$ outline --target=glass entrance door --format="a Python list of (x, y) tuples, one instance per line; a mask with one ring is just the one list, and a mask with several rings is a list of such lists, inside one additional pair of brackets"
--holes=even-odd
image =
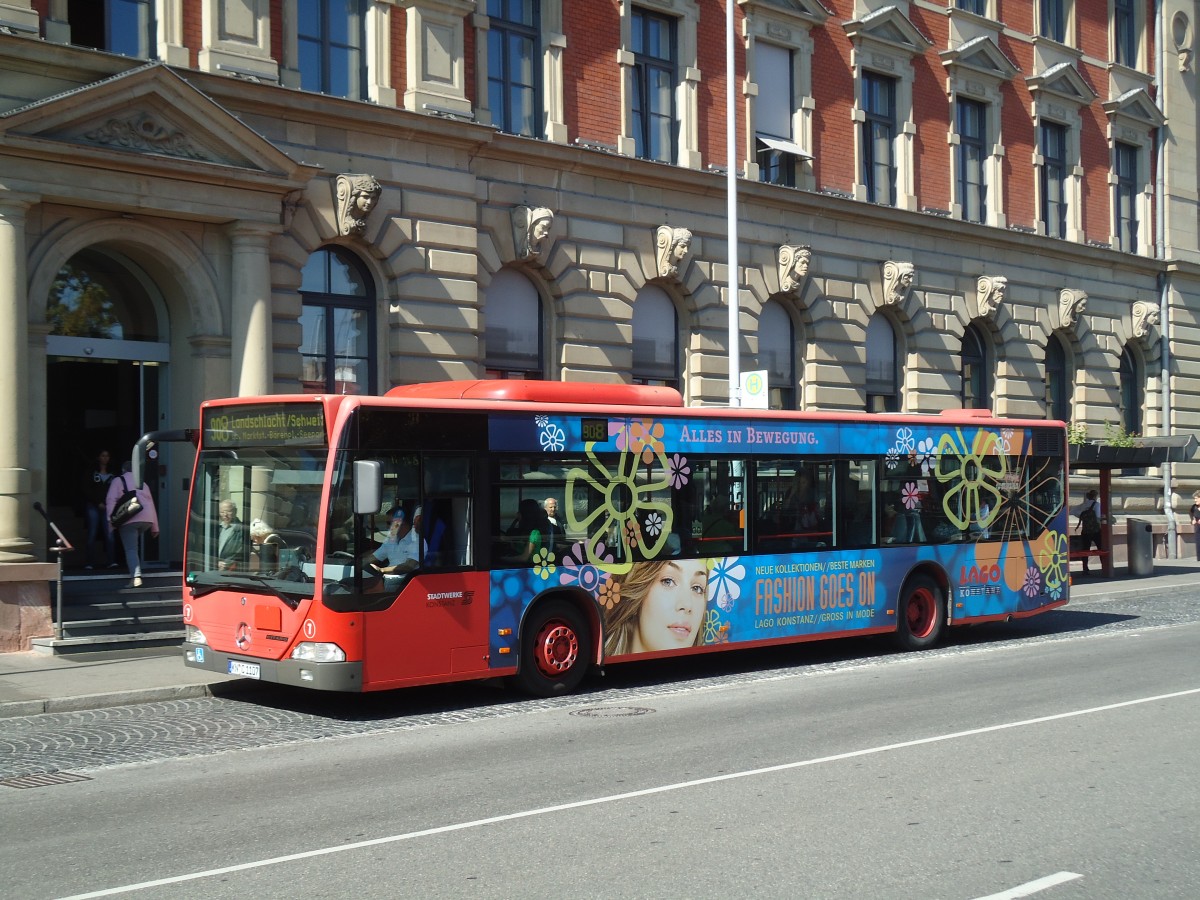
[[(78, 550), (64, 560), (67, 569), (81, 568), (90, 556), (100, 569), (107, 560), (103, 541), (96, 541), (87, 553), (86, 505), (99, 452), (106, 449), (112, 458), (108, 470), (119, 474), (123, 463), (130, 459), (134, 443), (145, 433), (159, 427), (164, 366), (157, 360), (120, 358), (125, 341), (88, 340), (92, 355), (50, 355), (47, 360), (47, 494), (51, 516)], [(168, 562), (171, 545), (169, 510), (164, 509), (160, 472), (153, 461), (147, 461), (146, 482), (155, 498), (162, 532), (159, 539), (146, 537), (143, 560), (150, 564)], [(68, 350), (73, 348), (52, 345), (73, 339), (51, 336), (51, 349)], [(140, 353), (154, 352), (160, 345), (139, 342)], [(124, 558), (117, 537), (116, 559), (123, 569)], [(108, 351), (113, 357), (97, 358)]]

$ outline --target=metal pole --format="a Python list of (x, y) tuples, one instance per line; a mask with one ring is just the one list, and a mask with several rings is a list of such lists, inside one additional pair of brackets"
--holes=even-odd
[(734, 16), (735, 0), (726, 0), (726, 62), (727, 82), (726, 91), (727, 113), (727, 226), (728, 293), (729, 403), (731, 407), (740, 406), (740, 357), (738, 245), (737, 214), (737, 178), (735, 80), (735, 39)]

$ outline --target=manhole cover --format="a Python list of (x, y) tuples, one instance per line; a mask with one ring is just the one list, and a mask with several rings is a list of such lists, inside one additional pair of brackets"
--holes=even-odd
[(594, 718), (628, 717), (639, 716), (655, 712), (652, 708), (622, 706), (620, 707), (609, 707), (587, 708), (572, 711), (571, 715)]
[(0, 785), (20, 789), (25, 789), (83, 781), (93, 780), (88, 776), (65, 772), (55, 772), (21, 776), (16, 776), (0, 780)]

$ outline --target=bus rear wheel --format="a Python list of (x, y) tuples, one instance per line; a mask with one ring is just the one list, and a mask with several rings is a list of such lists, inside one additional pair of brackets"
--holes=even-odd
[(524, 627), (521, 645), (521, 655), (515, 683), (525, 692), (542, 697), (568, 693), (577, 687), (586, 673), (591, 645), (590, 630), (584, 617), (576, 607), (564, 601), (553, 601), (539, 605), (534, 609)]
[(918, 574), (912, 576), (906, 583), (902, 592), (900, 605), (897, 611), (897, 630), (895, 636), (897, 644), (904, 650), (922, 650), (936, 645), (942, 637), (946, 624), (946, 611), (943, 593), (935, 580), (927, 575)]

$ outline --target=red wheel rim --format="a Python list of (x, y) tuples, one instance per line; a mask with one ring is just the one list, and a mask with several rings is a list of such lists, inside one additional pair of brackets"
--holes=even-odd
[(579, 658), (579, 640), (573, 629), (559, 621), (546, 624), (538, 635), (536, 644), (535, 659), (539, 670), (548, 677), (559, 677), (570, 671)]
[(937, 609), (935, 596), (927, 589), (921, 588), (916, 590), (910, 595), (906, 608), (906, 619), (909, 632), (916, 638), (924, 638), (929, 636), (933, 631), (935, 625)]

